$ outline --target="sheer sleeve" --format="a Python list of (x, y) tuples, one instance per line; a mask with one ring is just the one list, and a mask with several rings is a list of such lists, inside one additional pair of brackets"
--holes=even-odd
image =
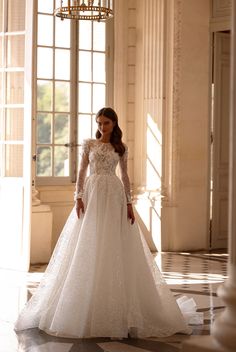
[(127, 204), (131, 204), (132, 203), (131, 194), (129, 177), (127, 172), (128, 154), (128, 148), (125, 144), (125, 152), (121, 158), (120, 156), (120, 163), (119, 161), (121, 173), (121, 177), (124, 187), (126, 195), (127, 200)]
[(82, 198), (84, 189), (84, 183), (87, 172), (89, 161), (89, 140), (84, 140), (82, 145), (81, 158), (79, 170), (77, 179), (76, 183), (76, 187), (74, 195), (74, 198), (75, 202), (78, 198)]

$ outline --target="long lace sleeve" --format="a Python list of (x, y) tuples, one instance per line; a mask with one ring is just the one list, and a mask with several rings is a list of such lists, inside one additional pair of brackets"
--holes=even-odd
[(126, 195), (127, 200), (127, 204), (131, 204), (132, 203), (131, 194), (129, 177), (127, 172), (128, 154), (128, 148), (129, 147), (125, 146), (125, 152), (121, 158), (120, 156), (120, 163), (119, 161), (121, 173), (121, 177), (124, 187)]
[(79, 170), (77, 179), (76, 183), (76, 187), (74, 195), (74, 200), (77, 200), (78, 198), (82, 198), (84, 189), (84, 183), (87, 172), (87, 170), (89, 162), (89, 140), (84, 140), (82, 145), (81, 158)]

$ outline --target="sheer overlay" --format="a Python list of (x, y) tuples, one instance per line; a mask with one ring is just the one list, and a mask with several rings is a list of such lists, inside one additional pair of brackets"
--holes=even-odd
[[(75, 198), (82, 197), (85, 207), (85, 213), (78, 219), (75, 208), (71, 212), (58, 241), (49, 264), (37, 291), (29, 301), (21, 313), (15, 325), (15, 330), (20, 330), (37, 327), (50, 334), (65, 337), (126, 337), (130, 334), (139, 337), (157, 336), (162, 337), (171, 335), (177, 332), (190, 333), (191, 329), (187, 324), (176, 301), (164, 280), (158, 268), (137, 224), (131, 225), (127, 218), (127, 204), (130, 200), (130, 184), (127, 172), (127, 163), (128, 147), (122, 157), (117, 154), (110, 143), (103, 143), (97, 140), (90, 139), (84, 141), (80, 169), (76, 186)], [(116, 174), (116, 166), (120, 164), (122, 183)], [(91, 173), (86, 177), (89, 164)]]
[[(121, 173), (121, 177), (124, 187), (127, 200), (127, 204), (131, 202), (130, 181), (127, 172), (128, 150), (127, 146), (125, 144), (125, 152), (122, 157), (115, 153), (111, 144), (109, 143), (103, 143), (97, 140), (90, 139), (85, 141), (82, 146), (81, 158), (80, 169), (78, 174), (78, 178), (76, 184), (75, 199), (82, 198), (84, 191), (84, 183), (89, 163), (90, 163), (90, 174), (114, 174), (118, 162), (119, 162)], [(95, 160), (93, 157), (89, 160), (90, 149), (94, 150), (93, 151), (92, 155), (96, 149), (96, 155)], [(104, 154), (105, 149), (109, 154)], [(110, 157), (110, 152), (111, 150), (113, 153)]]

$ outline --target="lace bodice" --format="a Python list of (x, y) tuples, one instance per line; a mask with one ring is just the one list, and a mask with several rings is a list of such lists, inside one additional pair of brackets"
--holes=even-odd
[(127, 203), (131, 203), (130, 184), (129, 178), (127, 172), (127, 167), (128, 149), (125, 145), (125, 152), (121, 158), (118, 153), (115, 152), (113, 146), (109, 143), (104, 143), (98, 140), (94, 139), (88, 139), (83, 141), (82, 147), (80, 167), (76, 184), (75, 199), (81, 198), (83, 196), (84, 184), (85, 178), (87, 174), (88, 164), (90, 167), (90, 174), (107, 175), (116, 175), (116, 168), (119, 162), (121, 173), (121, 177), (124, 187), (127, 199)]

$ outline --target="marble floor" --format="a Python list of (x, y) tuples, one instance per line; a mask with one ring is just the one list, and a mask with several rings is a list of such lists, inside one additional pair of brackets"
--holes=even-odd
[(200, 325), (192, 325), (193, 331), (191, 336), (177, 334), (168, 338), (135, 339), (111, 340), (110, 338), (78, 339), (67, 339), (52, 337), (43, 332), (38, 331), (38, 329), (32, 329), (16, 334), (13, 329), (13, 324), (16, 319), (19, 312), (27, 300), (36, 288), (46, 266), (32, 266), (29, 273), (25, 273), (8, 270), (0, 270), (0, 280), (1, 284), (0, 297), (0, 352), (100, 352), (104, 351), (109, 352), (146, 352), (150, 351), (167, 352), (179, 351), (184, 340), (189, 339), (193, 339), (198, 335), (206, 335), (210, 334), (212, 323), (217, 315), (224, 309), (224, 305), (217, 296), (217, 287), (227, 278), (227, 261), (228, 255), (224, 252), (210, 253), (165, 253), (156, 255), (155, 259), (173, 293), (177, 297), (184, 295), (194, 298), (197, 304), (198, 311), (204, 313), (204, 324)]

